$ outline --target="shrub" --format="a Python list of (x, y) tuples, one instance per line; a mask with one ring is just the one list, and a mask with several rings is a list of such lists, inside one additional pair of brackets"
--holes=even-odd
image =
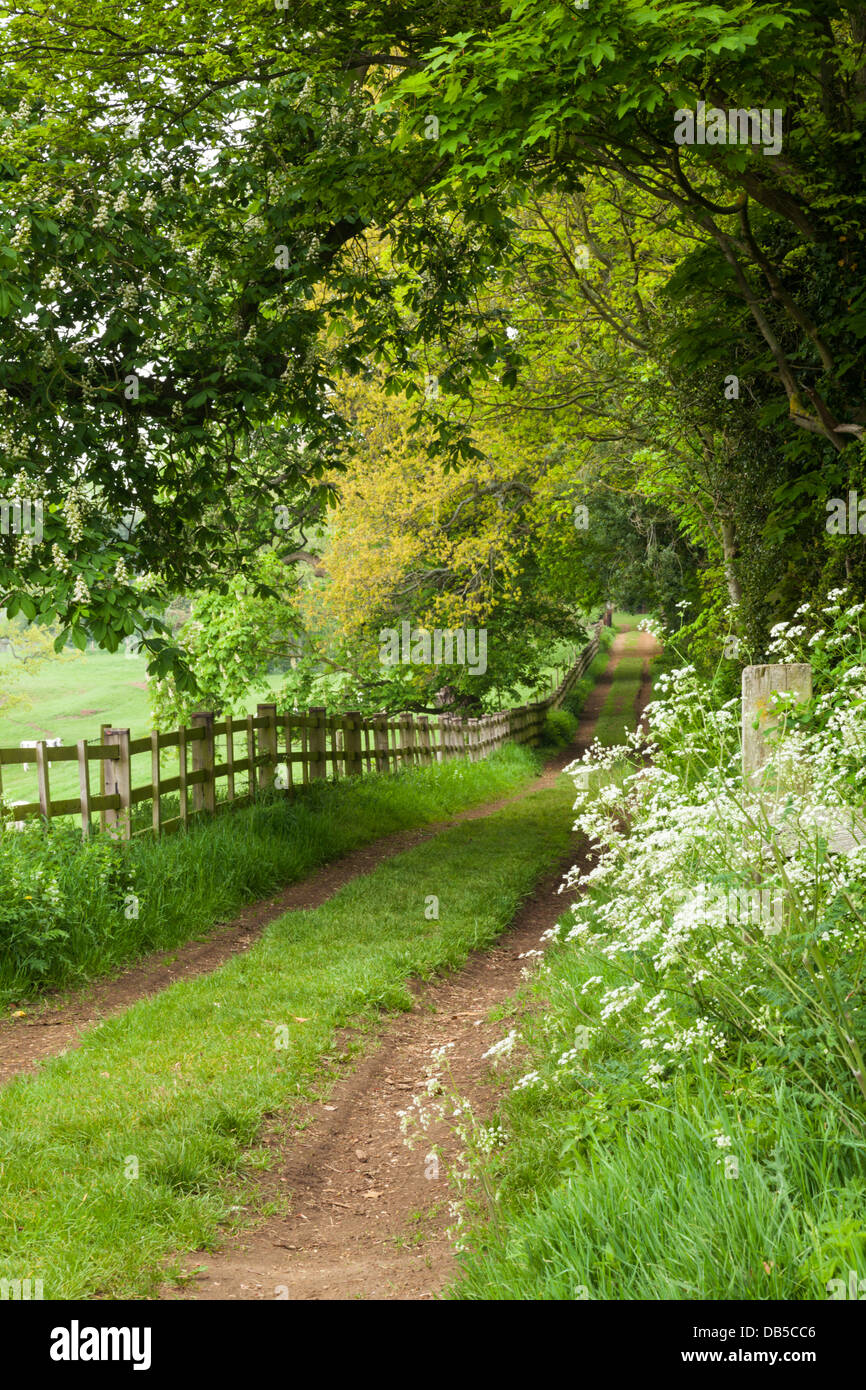
[(563, 747), (572, 741), (578, 725), (578, 719), (565, 708), (552, 708), (547, 711), (545, 722), (543, 738), (545, 743), (557, 747)]

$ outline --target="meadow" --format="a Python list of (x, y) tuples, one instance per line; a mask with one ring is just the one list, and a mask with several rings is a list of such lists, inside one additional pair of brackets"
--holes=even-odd
[[(152, 724), (147, 691), (147, 660), (143, 657), (89, 650), (81, 653), (64, 652), (62, 659), (49, 661), (8, 687), (26, 697), (0, 713), (0, 747), (17, 748), (21, 742), (59, 737), (69, 746), (84, 738), (98, 742), (102, 723), (129, 729), (133, 738), (149, 734)], [(3, 795), (9, 800), (38, 800), (35, 762), (31, 762), (26, 773), (20, 765), (2, 768)], [(74, 763), (57, 764), (51, 771), (51, 795), (60, 798), (78, 794), (78, 769)], [(248, 712), (255, 712), (257, 702), (269, 700), (278, 677), (249, 693)], [(4, 673), (15, 666), (12, 656), (0, 652), (0, 689), (4, 680)], [(148, 781), (149, 754), (136, 760), (135, 773), (141, 772), (141, 781)]]

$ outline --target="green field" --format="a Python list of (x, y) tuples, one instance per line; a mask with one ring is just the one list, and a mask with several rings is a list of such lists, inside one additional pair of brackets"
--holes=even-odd
[[(146, 658), (91, 651), (48, 663), (29, 676), (19, 676), (12, 688), (26, 696), (26, 702), (15, 705), (0, 717), (0, 748), (18, 748), (21, 741), (60, 737), (68, 746), (83, 738), (98, 742), (102, 723), (129, 729), (133, 738), (148, 734), (152, 727), (147, 691)], [(8, 800), (38, 800), (35, 761), (28, 764), (28, 773), (19, 766), (2, 768), (3, 797)], [(76, 763), (62, 763), (51, 769), (51, 793), (54, 798), (74, 796), (78, 793), (78, 773)], [(135, 781), (149, 782), (149, 754), (144, 756), (133, 769)], [(251, 693), (247, 712), (254, 712), (258, 701), (270, 698), (270, 686)], [(4, 652), (0, 656), (0, 688), (4, 688), (4, 674), (16, 663)]]

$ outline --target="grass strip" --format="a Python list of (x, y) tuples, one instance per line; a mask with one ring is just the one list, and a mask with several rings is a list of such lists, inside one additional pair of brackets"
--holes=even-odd
[(385, 776), (369, 775), (333, 783), (315, 783), (292, 799), (277, 797), (193, 826), (189, 831), (155, 841), (147, 838), (122, 846), (99, 834), (86, 843), (75, 828), (33, 826), (19, 833), (0, 834), (0, 1003), (13, 1004), (48, 988), (66, 987), (107, 973), (145, 953), (185, 943), (231, 917), (243, 906), (309, 874), (322, 864), (389, 833), (444, 820), (463, 809), (512, 793), (527, 785), (538, 771), (538, 758), (528, 750), (511, 745), (478, 763), (456, 760)]
[[(406, 978), (459, 967), (471, 949), (489, 945), (505, 927), (539, 876), (565, 853), (571, 836), (572, 783), (563, 776), (553, 789), (536, 792), (488, 818), (459, 825), (353, 881), (318, 909), (288, 914), (270, 926), (255, 947), (208, 975), (184, 981), (85, 1032), (80, 1048), (45, 1063), (35, 1078), (14, 1080), (0, 1094), (0, 1278), (42, 1278), (46, 1300), (146, 1296), (154, 1290), (170, 1253), (212, 1247), (253, 1170), (272, 1161), (270, 1149), (253, 1146), (263, 1118), (322, 1086), (321, 1058), (335, 1046), (334, 1029), (374, 1018), (380, 1010), (411, 1007)], [(424, 909), (433, 895), (439, 900), (439, 920), (427, 920)]]
[(612, 675), (611, 687), (596, 725), (595, 736), (604, 747), (612, 747), (623, 742), (624, 729), (633, 730), (635, 726), (635, 714), (636, 702), (642, 681), (644, 658), (636, 655), (623, 655)]
[(607, 668), (610, 660), (610, 650), (613, 640), (611, 629), (604, 628), (601, 635), (601, 648), (584, 674), (568, 694), (563, 702), (563, 708), (578, 719), (581, 715), (588, 697)]

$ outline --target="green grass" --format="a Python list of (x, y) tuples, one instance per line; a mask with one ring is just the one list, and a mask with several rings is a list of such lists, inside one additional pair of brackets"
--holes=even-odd
[(612, 626), (615, 633), (636, 628), (638, 623), (645, 614), (629, 613), (624, 611), (616, 610), (612, 616)]
[[(291, 913), (272, 925), (254, 947), (210, 975), (184, 981), (85, 1032), (80, 1049), (47, 1062), (34, 1079), (16, 1079), (0, 1093), (0, 1277), (43, 1278), (46, 1299), (141, 1296), (152, 1292), (169, 1255), (212, 1245), (237, 1202), (253, 1200), (242, 1180), (269, 1161), (268, 1150), (253, 1146), (264, 1118), (321, 1085), (320, 1059), (334, 1046), (334, 1029), (411, 1005), (406, 978), (462, 965), (470, 949), (491, 944), (540, 874), (563, 854), (569, 842), (573, 788), (564, 776), (553, 789), (534, 793), (487, 819), (465, 823), (381, 865), (314, 911)], [(432, 894), (439, 899), (439, 921), (427, 921), (424, 906)]]
[(575, 717), (580, 717), (589, 695), (606, 669), (610, 659), (609, 649), (614, 639), (614, 635), (611, 628), (603, 628), (601, 634), (601, 648), (583, 676), (566, 696), (562, 707)]
[(146, 837), (124, 846), (98, 835), (84, 844), (77, 829), (55, 825), (46, 830), (38, 822), (21, 833), (0, 835), (0, 1000), (10, 1002), (47, 987), (62, 987), (105, 973), (143, 953), (177, 945), (230, 918), (242, 905), (304, 876), (328, 860), (390, 832), (445, 819), (465, 807), (499, 797), (528, 784), (538, 770), (537, 756), (513, 745), (478, 763), (456, 760), (387, 776), (374, 775), (311, 785), (290, 799), (278, 796), (195, 825), (189, 831), (155, 841)]

